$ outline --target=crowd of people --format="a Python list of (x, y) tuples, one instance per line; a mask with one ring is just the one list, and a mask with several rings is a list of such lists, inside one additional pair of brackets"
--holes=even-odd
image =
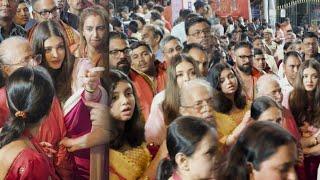
[(173, 180), (188, 179), (247, 180), (282, 179), (317, 180), (320, 159), (320, 53), (319, 43), (320, 27), (312, 25), (292, 26), (288, 17), (273, 27), (263, 19), (255, 18), (250, 21), (241, 17), (220, 17), (214, 13), (208, 1), (196, 0), (193, 5), (195, 10), (181, 9), (178, 18), (172, 20), (172, 8), (169, 0), (162, 4), (152, 1), (132, 7), (122, 6), (116, 9), (111, 1), (103, 0), (0, 0), (0, 179), (120, 179), (168, 179)]

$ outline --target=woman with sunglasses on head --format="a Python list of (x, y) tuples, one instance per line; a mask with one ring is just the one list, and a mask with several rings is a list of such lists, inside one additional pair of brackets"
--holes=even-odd
[(46, 70), (40, 67), (34, 68), (21, 67), (9, 76), (6, 91), (8, 99), (8, 104), (10, 112), (10, 117), (2, 129), (0, 129), (0, 179), (58, 179), (50, 159), (42, 148), (36, 137), (39, 130), (41, 121), (46, 117), (50, 110), (54, 95), (54, 89), (51, 78), (47, 73)]
[[(83, 87), (83, 83), (81, 80), (82, 76), (85, 72), (88, 66), (93, 67), (103, 67), (108, 70), (108, 66), (106, 50), (108, 49), (107, 39), (107, 35), (108, 29), (106, 25), (108, 21), (107, 12), (103, 7), (97, 5), (84, 9), (80, 17), (79, 27), (80, 37), (80, 45), (78, 51), (74, 54), (77, 58), (75, 62), (72, 77), (75, 81), (72, 82), (72, 92), (76, 92)], [(102, 76), (107, 76), (107, 74), (102, 73)], [(108, 71), (103, 71), (106, 73)]]

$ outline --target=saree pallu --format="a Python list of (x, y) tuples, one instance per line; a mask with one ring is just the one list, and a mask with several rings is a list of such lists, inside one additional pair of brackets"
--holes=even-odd
[(141, 177), (145, 170), (149, 165), (151, 160), (151, 155), (147, 149), (145, 144), (135, 148), (131, 148), (125, 152), (121, 152), (113, 149), (109, 149), (109, 180), (135, 180)]
[[(90, 117), (90, 109), (84, 104), (85, 100), (83, 96), (84, 89), (81, 89), (74, 94), (65, 102), (64, 108), (64, 113), (65, 117), (64, 118), (67, 131), (67, 137), (72, 138), (77, 138), (91, 132), (92, 124)], [(89, 179), (90, 175), (90, 150), (89, 148), (83, 149), (73, 152), (72, 154), (74, 158), (76, 166), (76, 169), (74, 173), (76, 179)], [(107, 103), (107, 92), (103, 88), (99, 86), (101, 90), (102, 94), (99, 102), (105, 104)]]
[(216, 127), (217, 130), (220, 137), (219, 138), (219, 142), (224, 145), (225, 145), (227, 137), (231, 134), (236, 127), (240, 124), (246, 112), (250, 109), (251, 104), (252, 103), (248, 101), (246, 107), (245, 105), (244, 109), (240, 110), (229, 115), (230, 114), (226, 114), (215, 111), (214, 112), (213, 116), (215, 117)]

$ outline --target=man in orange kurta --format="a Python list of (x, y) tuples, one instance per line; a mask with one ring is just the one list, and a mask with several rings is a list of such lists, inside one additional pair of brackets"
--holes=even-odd
[(166, 77), (166, 73), (162, 65), (159, 61), (155, 61), (154, 55), (151, 50), (150, 46), (143, 42), (136, 42), (131, 45), (132, 52), (131, 55), (132, 64), (131, 65), (131, 70), (129, 74), (130, 79), (132, 80), (139, 100), (140, 106), (144, 116), (144, 118), (146, 121), (149, 115), (152, 101), (154, 96), (165, 88)]

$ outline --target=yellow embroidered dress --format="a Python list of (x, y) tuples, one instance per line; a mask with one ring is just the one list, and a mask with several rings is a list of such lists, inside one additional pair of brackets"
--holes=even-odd
[(129, 149), (122, 152), (112, 149), (109, 150), (109, 179), (112, 180), (135, 180), (142, 176), (145, 170), (149, 165), (151, 161), (151, 155), (148, 150), (145, 144), (135, 148), (129, 148)]
[(215, 119), (218, 133), (219, 135), (219, 142), (225, 145), (227, 137), (232, 133), (232, 132), (241, 122), (246, 112), (250, 109), (251, 103), (247, 103), (247, 104), (244, 109), (238, 111), (230, 114), (225, 114), (218, 112), (215, 111), (214, 114)]

